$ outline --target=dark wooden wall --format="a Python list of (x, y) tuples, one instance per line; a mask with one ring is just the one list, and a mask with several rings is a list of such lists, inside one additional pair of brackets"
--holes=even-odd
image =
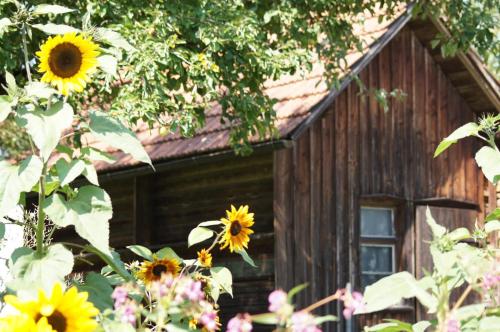
[[(415, 205), (423, 204), (476, 208), (481, 204), (481, 176), (472, 158), (477, 144), (471, 139), (455, 145), (437, 159), (433, 159), (433, 152), (440, 140), (456, 128), (473, 119), (474, 115), (428, 52), (409, 28), (404, 28), (361, 73), (360, 78), (369, 88), (402, 89), (408, 96), (401, 102), (391, 101), (389, 112), (384, 112), (373, 96), (360, 96), (358, 87), (354, 82), (335, 100), (323, 117), (299, 137), (293, 148), (275, 152), (275, 224), (276, 234), (275, 249), (277, 285), (287, 289), (297, 284), (309, 282), (311, 287), (297, 299), (303, 305), (319, 300), (349, 282), (355, 289), (359, 286), (358, 263), (359, 208), (363, 201), (385, 202), (398, 207), (403, 216), (396, 221), (400, 239), (398, 268), (415, 271), (414, 245), (415, 237)], [(391, 313), (392, 317), (410, 319), (415, 315), (415, 311), (401, 310)], [(372, 315), (363, 319), (362, 323), (377, 320), (380, 316)], [(335, 314), (335, 303), (325, 309)]]

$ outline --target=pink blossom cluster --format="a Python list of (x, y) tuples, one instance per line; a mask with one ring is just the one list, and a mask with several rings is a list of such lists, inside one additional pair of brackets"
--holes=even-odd
[(306, 312), (300, 311), (293, 314), (291, 318), (292, 330), (294, 332), (321, 332), (321, 330), (316, 324), (314, 316)]
[(363, 296), (360, 292), (351, 292), (345, 289), (339, 290), (340, 294), (340, 299), (344, 304), (343, 316), (347, 319), (350, 319), (355, 312), (364, 310), (365, 306)]
[(453, 318), (449, 318), (446, 323), (446, 332), (460, 332), (460, 326), (459, 322), (455, 319)]
[(500, 273), (499, 273), (495, 271), (494, 272), (486, 273), (483, 277), (483, 281), (482, 285), (483, 289), (485, 292), (495, 288), (500, 284)]
[(251, 332), (253, 327), (252, 324), (251, 317), (249, 314), (245, 313), (246, 314), (239, 314), (231, 319), (228, 323), (227, 328), (227, 332)]
[(129, 293), (127, 288), (123, 285), (115, 288), (112, 294), (112, 298), (114, 301), (114, 307), (116, 312), (118, 316), (122, 322), (131, 324), (131, 325), (135, 326), (136, 322), (137, 305), (134, 300), (130, 299), (128, 296)]

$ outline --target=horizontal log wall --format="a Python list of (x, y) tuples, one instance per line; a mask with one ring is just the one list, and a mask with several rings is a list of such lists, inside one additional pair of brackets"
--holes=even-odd
[[(360, 74), (360, 78), (370, 90), (382, 88), (388, 91), (398, 88), (408, 94), (403, 101), (390, 100), (389, 111), (384, 111), (372, 94), (361, 94), (356, 83), (352, 83), (335, 100), (323, 117), (307, 130), (298, 140), (293, 148), (275, 152), (275, 180), (276, 278), (278, 285), (287, 289), (297, 284), (309, 282), (310, 286), (298, 299), (300, 305), (306, 305), (334, 292), (337, 287), (342, 287), (349, 281), (355, 289), (359, 284), (359, 212), (361, 200), (386, 200), (402, 209), (402, 220), (397, 220), (402, 230), (399, 268), (414, 271), (414, 204), (430, 199), (435, 204), (480, 205), (480, 175), (472, 156), (478, 144), (472, 139), (461, 141), (437, 159), (433, 159), (433, 153), (440, 140), (456, 128), (473, 119), (474, 115), (438, 66), (410, 29), (404, 28)], [(413, 319), (415, 312), (402, 310), (390, 314), (400, 319)], [(336, 313), (335, 303), (317, 313)], [(380, 315), (362, 318), (365, 322), (378, 320)]]

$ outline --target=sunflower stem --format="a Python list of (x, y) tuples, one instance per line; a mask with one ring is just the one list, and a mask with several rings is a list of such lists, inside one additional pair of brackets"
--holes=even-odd
[(22, 28), (22, 34), (21, 32), (22, 37), (23, 49), (25, 64), (26, 72), (28, 80), (31, 84), (32, 81), (32, 78), (30, 68), (28, 54), (27, 46), (26, 33), (27, 35), (26, 25), (27, 24), (23, 23)]
[(42, 207), (45, 199), (45, 178), (47, 170), (47, 166), (45, 162), (44, 162), (41, 176), (39, 182), (38, 205), (38, 215), (37, 219), (38, 219), (36, 231), (36, 251), (38, 255), (42, 255), (43, 251), (44, 239), (45, 217), (45, 214)]

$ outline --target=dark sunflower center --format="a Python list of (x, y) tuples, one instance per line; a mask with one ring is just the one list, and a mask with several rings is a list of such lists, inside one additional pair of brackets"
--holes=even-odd
[[(47, 318), (48, 323), (51, 325), (52, 329), (58, 332), (66, 332), (66, 329), (67, 325), (65, 316), (63, 314), (56, 310), (49, 316)], [(40, 318), (43, 316), (39, 314), (36, 319), (37, 323)]]
[(70, 43), (63, 43), (56, 46), (51, 52), (49, 58), (49, 65), (52, 72), (56, 75), (63, 78), (68, 78), (74, 76), (80, 70), (82, 62), (82, 54), (79, 48), (74, 45)]
[(166, 266), (162, 264), (157, 264), (159, 265), (155, 265), (152, 270), (153, 275), (158, 276), (156, 277), (161, 277), (164, 272), (165, 274), (168, 270)]
[(241, 232), (242, 228), (242, 227), (238, 220), (234, 220), (236, 221), (232, 221), (230, 228), (230, 232), (232, 236), (236, 236)]

